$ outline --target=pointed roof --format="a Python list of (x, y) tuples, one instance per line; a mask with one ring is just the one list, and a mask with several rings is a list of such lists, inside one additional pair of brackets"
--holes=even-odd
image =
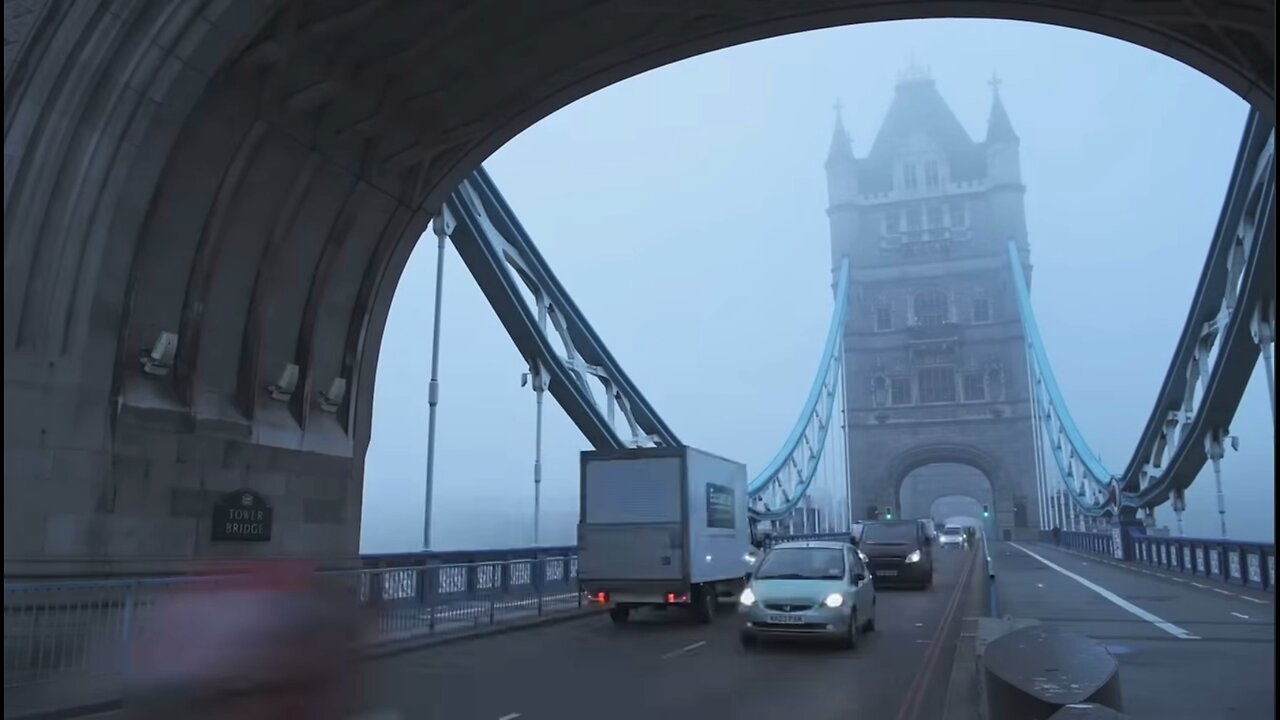
[(986, 142), (989, 144), (995, 142), (1017, 142), (1019, 138), (1014, 130), (1010, 119), (1000, 97), (999, 89), (1000, 79), (993, 74), (991, 83), (993, 90), (992, 104), (989, 116)]
[(852, 151), (850, 138), (843, 122), (842, 111), (842, 105), (838, 100), (835, 105), (835, 122), (829, 151), (826, 163), (828, 167), (836, 163), (853, 163), (855, 159)]
[(985, 156), (980, 145), (972, 140), (938, 90), (934, 81), (927, 71), (919, 68), (913, 68), (901, 74), (891, 103), (865, 161), (859, 163), (859, 187), (868, 193), (892, 190), (894, 164), (900, 152), (914, 137), (922, 135), (932, 142), (945, 157), (953, 179), (978, 179), (985, 173)]

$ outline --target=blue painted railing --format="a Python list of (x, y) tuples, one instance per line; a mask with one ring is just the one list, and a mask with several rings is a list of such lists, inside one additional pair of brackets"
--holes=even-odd
[(1229, 539), (1160, 536), (1132, 533), (1126, 546), (1117, 551), (1115, 534), (1111, 533), (1065, 531), (1060, 534), (1062, 547), (1221, 582), (1227, 584), (1275, 592), (1275, 544)]

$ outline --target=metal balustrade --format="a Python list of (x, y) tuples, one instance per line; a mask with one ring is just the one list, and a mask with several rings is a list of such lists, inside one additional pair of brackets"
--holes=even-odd
[[(6, 716), (39, 708), (47, 700), (57, 700), (60, 705), (98, 702), (116, 695), (134, 644), (147, 631), (158, 601), (169, 593), (217, 581), (216, 577), (196, 577), (6, 583), (4, 587), (4, 683)], [(367, 569), (317, 572), (320, 583), (346, 591), (369, 615), (372, 646), (381, 646), (581, 610), (584, 604), (577, 587), (577, 554), (573, 548), (540, 549), (533, 556), (513, 557), (519, 550), (458, 554), (481, 558), (472, 562), (442, 562), (442, 553), (363, 557)], [(398, 566), (384, 566), (393, 559), (403, 562)]]
[[(1275, 592), (1275, 544), (1226, 539), (1160, 536), (1134, 533), (1129, 536), (1128, 547), (1117, 548), (1118, 535), (1113, 533), (1062, 531), (1061, 547), (1099, 555), (1104, 555), (1134, 563), (1229, 584)], [(1045, 532), (1045, 540), (1052, 536)]]

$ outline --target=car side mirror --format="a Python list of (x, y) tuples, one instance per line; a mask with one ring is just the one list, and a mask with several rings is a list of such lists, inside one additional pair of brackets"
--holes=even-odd
[(855, 584), (860, 584), (866, 580), (866, 575), (863, 573), (855, 573), (853, 576), (853, 580)]

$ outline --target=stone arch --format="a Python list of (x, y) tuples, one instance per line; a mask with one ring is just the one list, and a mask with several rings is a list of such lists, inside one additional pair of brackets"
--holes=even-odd
[(891, 458), (887, 465), (886, 481), (891, 483), (895, 497), (899, 496), (907, 478), (913, 471), (930, 465), (953, 464), (968, 466), (986, 477), (991, 486), (993, 494), (998, 497), (1013, 490), (1006, 487), (1009, 483), (1008, 473), (1004, 463), (991, 453), (979, 447), (967, 444), (933, 443), (910, 448)]
[[(325, 2), (187, 0), (126, 3), (5, 0), (5, 406), (42, 409), (38, 418), (5, 424), (6, 446), (32, 455), (6, 482), (52, 489), (6, 518), (6, 556), (113, 554), (163, 555), (175, 547), (196, 548), (201, 526), (192, 518), (169, 522), (184, 502), (149, 496), (126, 508), (121, 484), (136, 476), (185, 477), (175, 463), (193, 462), (233, 484), (235, 473), (292, 494), (293, 477), (352, 481), (328, 494), (343, 501), (344, 530), (312, 546), (329, 555), (354, 548), (380, 338), (396, 283), (429, 217), (456, 182), (506, 141), (548, 114), (609, 84), (680, 59), (753, 40), (831, 26), (932, 16), (1005, 18), (1079, 28), (1143, 45), (1205, 72), (1274, 119), (1274, 47), (1265, 0), (1175, 10), (1156, 18), (1131, 3), (1102, 8), (1085, 0), (1032, 3), (998, 0), (872, 2), (868, 0), (814, 0), (754, 5), (750, 12), (722, 12), (722, 3), (681, 2), (620, 22), (631, 3), (605, 2), (574, 12), (539, 3), (513, 23), (493, 18), (485, 3), (445, 4), (412, 0)], [(163, 333), (179, 338), (166, 375), (143, 377), (137, 356)], [(164, 516), (171, 527), (148, 547), (134, 523), (102, 520), (130, 512), (136, 517)], [(293, 367), (298, 389), (267, 399), (266, 387)], [(55, 474), (74, 487), (74, 503), (53, 491)], [(320, 395), (341, 381), (346, 389), (337, 403)], [(92, 522), (56, 518), (67, 504)]]
[(935, 517), (931, 510), (938, 500), (945, 498), (966, 497), (979, 509), (985, 505), (989, 509), (995, 505), (995, 490), (990, 480), (984, 473), (969, 465), (945, 463), (922, 466), (907, 474), (899, 485), (898, 499), (903, 517)]

